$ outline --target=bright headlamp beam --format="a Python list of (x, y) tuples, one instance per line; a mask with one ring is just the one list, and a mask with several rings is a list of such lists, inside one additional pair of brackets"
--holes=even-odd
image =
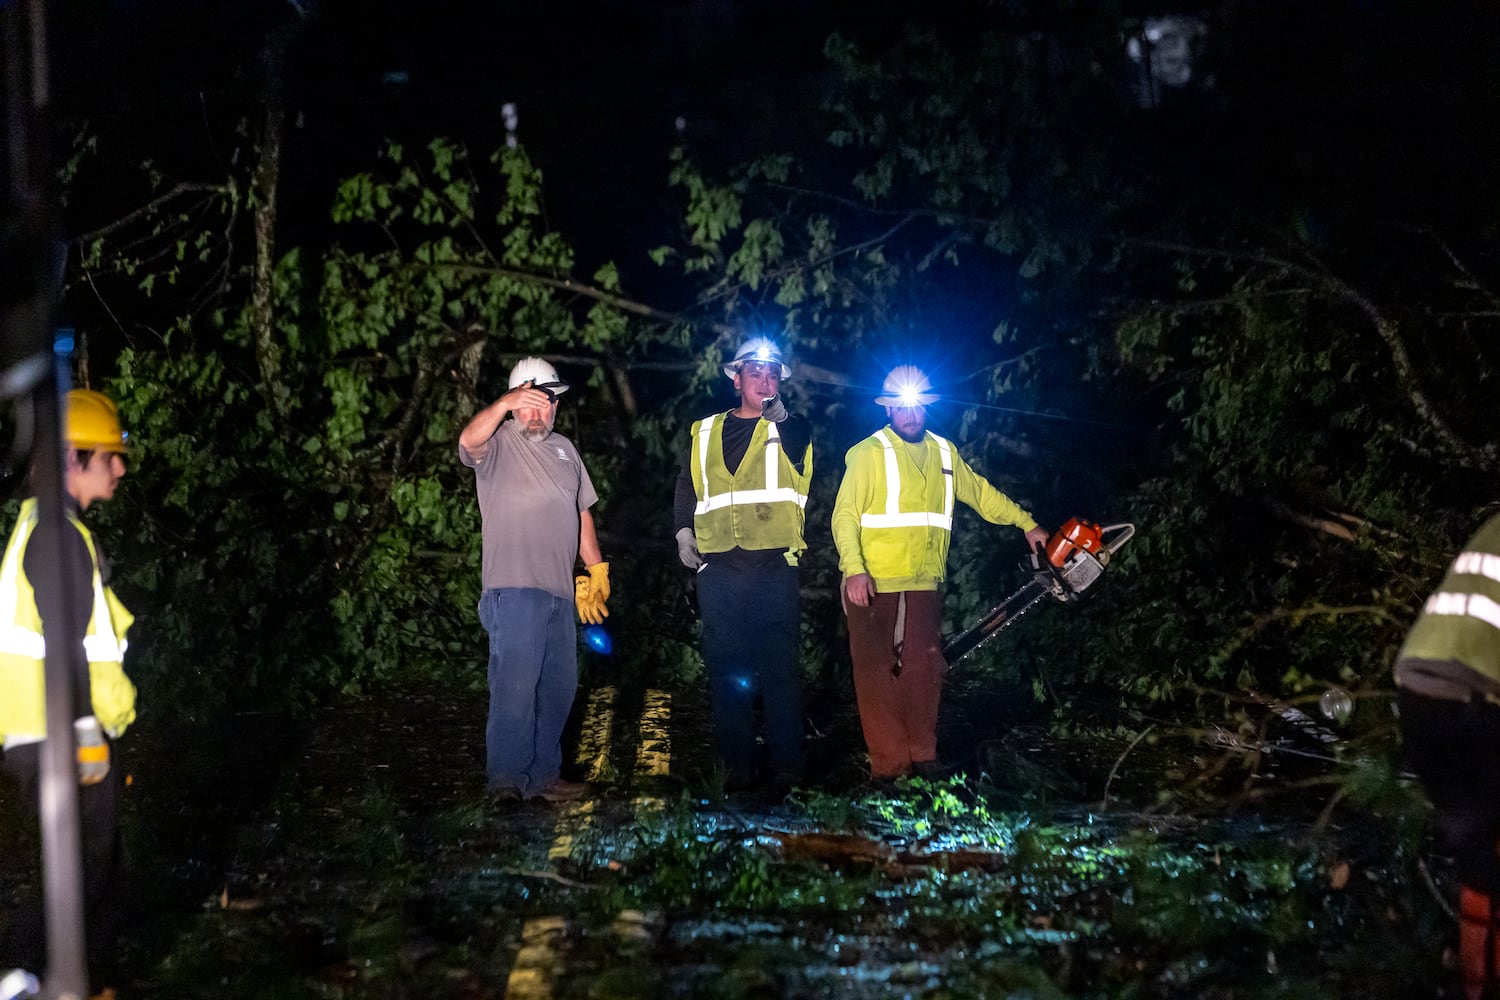
[(917, 387), (908, 385), (904, 385), (899, 390), (898, 397), (903, 406), (912, 407), (919, 405), (918, 402), (920, 393)]

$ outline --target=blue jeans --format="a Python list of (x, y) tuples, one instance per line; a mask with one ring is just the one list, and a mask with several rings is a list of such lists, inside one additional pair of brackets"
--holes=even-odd
[(478, 608), (480, 620), (489, 635), (488, 685), (490, 698), (486, 734), (486, 768), (490, 788), (531, 794), (558, 779), (561, 765), (561, 737), (575, 696), (577, 684), (577, 639), (573, 619), (575, 602), (532, 588), (499, 588), (483, 591)]
[(800, 619), (799, 577), (797, 568), (785, 565), (765, 570), (730, 569), (709, 560), (696, 577), (702, 625), (702, 648), (707, 673), (716, 754), (732, 782), (753, 780), (755, 747), (753, 710), (757, 695), (761, 698), (772, 777), (798, 780), (804, 770), (803, 727), (797, 654)]

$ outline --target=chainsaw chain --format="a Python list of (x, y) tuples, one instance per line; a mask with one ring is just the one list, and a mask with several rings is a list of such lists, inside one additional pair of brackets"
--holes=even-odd
[(992, 636), (1008, 628), (1015, 622), (1037, 605), (1044, 598), (1048, 595), (1049, 591), (1043, 591), (1019, 610), (1013, 614), (1003, 623), (988, 635)]

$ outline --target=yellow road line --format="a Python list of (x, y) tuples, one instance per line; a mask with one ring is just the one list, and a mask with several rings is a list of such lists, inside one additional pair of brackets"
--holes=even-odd
[(617, 693), (615, 687), (605, 687), (592, 692), (585, 717), (585, 724), (575, 758), (576, 763), (583, 767), (585, 780), (598, 782), (608, 762), (612, 735), (614, 708)]
[(592, 799), (569, 804), (560, 810), (554, 824), (554, 838), (549, 848), (547, 858), (549, 863), (571, 857), (575, 834), (584, 832), (592, 826), (595, 803)]
[(658, 690), (649, 690), (646, 695), (640, 725), (640, 740), (636, 752), (635, 777), (661, 777), (669, 774), (671, 759), (669, 729), (671, 706), (671, 693)]
[(537, 917), (526, 921), (522, 931), (522, 943), (508, 978), (505, 995), (508, 1000), (551, 1000), (559, 959), (556, 945), (566, 932), (566, 920), (560, 916)]
[[(558, 947), (566, 941), (567, 920), (559, 915), (529, 919), (522, 927), (521, 944), (509, 975), (506, 990), (507, 1000), (552, 1000), (562, 958)], [(669, 774), (671, 761), (669, 733), (671, 698), (668, 692), (649, 690), (644, 701), (634, 773), (636, 777), (659, 777)], [(609, 760), (616, 690), (611, 687), (597, 690), (590, 697), (576, 762), (588, 768), (587, 780), (597, 780)], [(571, 804), (559, 811), (553, 825), (554, 835), (547, 854), (548, 864), (571, 857), (576, 836), (590, 828), (595, 820), (595, 801), (587, 800)], [(644, 943), (654, 936), (658, 915), (623, 910), (614, 923), (613, 932), (623, 940)]]

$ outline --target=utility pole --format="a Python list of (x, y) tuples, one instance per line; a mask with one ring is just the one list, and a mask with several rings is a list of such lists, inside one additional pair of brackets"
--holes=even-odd
[[(39, 539), (49, 540), (36, 590), (54, 595), (57, 607), (40, 609), (46, 621), (59, 621), (61, 635), (76, 634), (83, 610), (68, 603), (62, 545), (68, 526), (63, 499), (61, 413), (60, 400), (67, 378), (53, 354), (52, 323), (60, 292), (65, 247), (58, 234), (45, 114), (49, 103), (44, 0), (0, 0), (0, 28), (3, 32), (6, 150), (4, 161), (4, 204), (0, 206), (0, 398), (16, 400), (17, 452), (23, 450), (28, 431), (32, 487), (38, 499)], [(84, 940), (78, 788), (75, 760), (73, 687), (83, 663), (82, 652), (57, 641), (46, 646), (45, 675), (47, 733), (40, 756), (40, 805), (48, 964), (41, 994), (51, 1000), (78, 1000), (87, 994)]]

